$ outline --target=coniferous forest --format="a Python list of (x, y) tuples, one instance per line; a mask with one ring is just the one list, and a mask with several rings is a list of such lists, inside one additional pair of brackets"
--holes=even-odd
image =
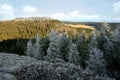
[[(4, 73), (8, 73), (14, 75), (16, 79), (17, 80), (120, 80), (120, 26), (115, 26), (115, 29), (111, 28), (108, 23), (104, 22), (100, 27), (99, 29), (94, 29), (90, 30), (86, 29), (79, 29), (72, 28), (59, 21), (55, 20), (43, 20), (39, 22), (36, 19), (35, 23), (34, 21), (16, 21), (0, 22), (1, 31), (0, 34), (1, 38), (0, 47), (1, 52), (5, 52), (5, 50), (7, 54), (13, 53), (21, 56), (22, 55), (30, 57), (35, 59), (36, 61), (18, 66), (10, 68), (4, 68), (3, 69), (2, 64), (4, 64), (4, 60), (0, 62), (0, 72)], [(5, 31), (4, 29), (7, 29), (7, 27), (9, 31)], [(59, 30), (62, 29), (64, 30)]]

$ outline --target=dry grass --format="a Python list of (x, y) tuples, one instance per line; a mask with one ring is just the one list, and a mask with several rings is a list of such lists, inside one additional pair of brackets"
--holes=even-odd
[(75, 28), (81, 28), (94, 30), (96, 29), (92, 26), (82, 25), (75, 25), (69, 24), (70, 27)]
[(67, 32), (68, 34), (69, 35), (74, 36), (78, 34), (77, 30), (73, 28), (69, 27), (61, 27), (57, 28), (57, 31), (60, 33)]

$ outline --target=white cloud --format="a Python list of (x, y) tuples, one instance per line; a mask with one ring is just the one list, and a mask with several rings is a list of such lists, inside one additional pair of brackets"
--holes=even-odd
[(86, 14), (82, 14), (78, 11), (71, 11), (73, 12), (69, 12), (65, 14), (66, 13), (58, 12), (53, 14), (49, 17), (56, 19), (67, 21), (86, 21), (99, 20), (101, 19), (99, 15), (98, 14), (90, 15)]
[(113, 19), (113, 20), (120, 21), (120, 17), (116, 17), (114, 18)]
[(2, 10), (10, 11), (14, 11), (14, 10), (11, 5), (5, 4), (4, 3), (1, 7)]
[(0, 16), (2, 20), (3, 20), (13, 19), (15, 16), (15, 12), (14, 14), (15, 11), (13, 7), (11, 5), (7, 4), (2, 4), (4, 5), (0, 5)]
[(24, 13), (29, 13), (27, 14), (36, 13), (37, 12), (37, 8), (36, 8), (32, 6), (27, 5), (22, 8)]
[(116, 1), (113, 5), (113, 8), (114, 12), (119, 13), (120, 13), (120, 1), (117, 2)]

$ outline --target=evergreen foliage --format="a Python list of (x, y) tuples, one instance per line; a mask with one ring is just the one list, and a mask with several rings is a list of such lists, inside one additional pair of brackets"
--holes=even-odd
[(49, 49), (48, 47), (47, 54), (48, 52), (47, 56), (51, 58), (61, 58), (65, 60), (67, 59), (66, 56), (68, 54), (66, 54), (68, 51), (69, 40), (66, 36), (65, 34), (58, 34), (58, 32), (53, 30), (52, 29), (51, 34), (49, 40), (50, 40)]
[(27, 44), (27, 49), (25, 54), (29, 56), (33, 57), (37, 59), (42, 59), (43, 58), (43, 54), (42, 49), (40, 43), (41, 40), (40, 39), (38, 34), (37, 33), (34, 45), (30, 39)]
[(81, 56), (81, 61), (80, 62), (81, 66), (85, 67), (86, 65), (85, 61), (87, 60), (89, 55), (88, 52), (88, 46), (87, 48), (88, 44), (85, 38), (85, 35), (83, 34), (79, 35), (78, 36), (76, 42), (77, 47), (79, 54), (80, 58)]
[(105, 57), (107, 62), (108, 70), (109, 74), (112, 76), (114, 76), (118, 79), (120, 79), (120, 71), (119, 66), (120, 68), (120, 61), (119, 63), (120, 59), (120, 56), (119, 58), (120, 54), (120, 27), (118, 27), (112, 35), (111, 38), (110, 37), (107, 41), (107, 43), (105, 43), (105, 49), (104, 47), (105, 51)]
[(106, 65), (104, 58), (103, 59), (103, 54), (100, 50), (96, 48), (92, 48), (89, 55), (89, 59), (87, 60), (87, 64), (89, 68), (92, 72), (90, 72), (96, 75), (99, 74), (101, 75), (102, 73), (104, 75), (106, 71), (105, 72), (106, 68), (105, 63)]
[(69, 47), (68, 56), (69, 62), (76, 64), (80, 65), (78, 64), (80, 64), (81, 57), (80, 59), (79, 53), (77, 47), (77, 45), (73, 43), (71, 43)]
[(27, 44), (27, 46), (25, 54), (28, 56), (29, 56), (33, 57), (34, 49), (33, 45), (31, 40), (29, 40)]
[(50, 36), (49, 41), (50, 39), (50, 43), (47, 51), (47, 56), (52, 59), (56, 57), (60, 58), (61, 57), (60, 53), (60, 49), (58, 44), (57, 41), (58, 37), (58, 33), (56, 31), (52, 30)]
[[(51, 34), (43, 38), (40, 38), (41, 34), (37, 34), (35, 39), (29, 39), (29, 40), (27, 44), (25, 55), (33, 57), (35, 58), (39, 60), (39, 61), (34, 63), (21, 66), (14, 70), (13, 69), (13, 73), (17, 76), (18, 80), (65, 80), (114, 80), (113, 78), (117, 79), (115, 80), (120, 80), (120, 33), (120, 27), (118, 27), (115, 31), (111, 31), (111, 30), (108, 24), (105, 22), (101, 28), (101, 30), (95, 30), (87, 40), (84, 35), (85, 34), (79, 34), (79, 36), (76, 35), (76, 37), (71, 37), (67, 36), (67, 32), (65, 31), (64, 33), (60, 33), (54, 30), (51, 30)], [(18, 45), (21, 43), (19, 41), (15, 43)], [(0, 70), (1, 72), (1, 67)]]

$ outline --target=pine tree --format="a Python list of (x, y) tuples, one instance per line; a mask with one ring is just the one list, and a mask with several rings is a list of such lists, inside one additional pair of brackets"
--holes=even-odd
[(48, 54), (46, 55), (52, 58), (60, 58), (66, 60), (66, 55), (68, 51), (69, 40), (66, 36), (65, 34), (57, 34), (59, 33), (53, 30), (51, 31), (50, 42), (49, 47), (47, 51)]
[(105, 58), (107, 62), (108, 71), (110, 74), (109, 75), (113, 76), (117, 79), (119, 80), (120, 78), (120, 68), (119, 70), (120, 65), (119, 60), (120, 62), (120, 56), (119, 58), (120, 54), (120, 27), (118, 27), (112, 35), (111, 38), (107, 39), (107, 41), (104, 46), (106, 47), (104, 47), (105, 51)]
[(58, 45), (60, 49), (60, 54), (62, 59), (63, 58), (65, 60), (67, 60), (67, 54), (69, 49), (68, 48), (70, 41), (66, 35), (66, 34), (63, 33), (63, 34), (58, 35), (57, 41), (56, 42)]
[(77, 38), (76, 44), (79, 52), (83, 53), (85, 52), (81, 50), (84, 50), (85, 44), (85, 39), (83, 33), (81, 36), (80, 34)]
[(54, 30), (51, 30), (50, 37), (49, 38), (50, 42), (55, 41), (58, 36), (58, 32)]
[(28, 57), (29, 56), (33, 57), (34, 55), (34, 47), (31, 40), (29, 40), (27, 44), (27, 48), (25, 53)]
[(91, 69), (89, 70), (93, 72), (90, 72), (94, 74), (93, 75), (101, 74), (105, 74), (106, 70), (105, 61), (103, 58), (103, 54), (99, 49), (95, 48), (91, 49), (89, 57), (90, 58), (86, 61), (89, 69)]
[(36, 37), (35, 41), (36, 39), (34, 46), (34, 50), (35, 48), (34, 53), (34, 57), (37, 59), (42, 59), (43, 58), (42, 47), (41, 49), (40, 38), (38, 34), (37, 33)]
[(80, 65), (80, 58), (79, 53), (77, 47), (77, 45), (73, 43), (72, 43), (69, 48), (68, 54), (69, 62)]
[(42, 59), (43, 57), (42, 49), (40, 43), (40, 39), (37, 33), (35, 40), (35, 41), (34, 45), (31, 40), (28, 41), (27, 46), (26, 55), (33, 57), (37, 59)]
[(58, 46), (55, 42), (50, 42), (49, 47), (47, 50), (47, 56), (51, 58), (52, 59), (58, 57), (60, 57), (59, 53), (60, 55), (60, 50)]
[(60, 55), (60, 49), (56, 41), (57, 41), (58, 35), (58, 33), (56, 31), (52, 30), (51, 32), (50, 39), (49, 37), (50, 41), (49, 46), (47, 50), (47, 56), (51, 59), (53, 59), (57, 57), (60, 57), (59, 53)]
[(103, 32), (107, 32), (105, 31), (109, 32), (110, 30), (109, 24), (105, 21), (104, 21), (102, 25)]
[(120, 27), (117, 27), (117, 28), (112, 36), (113, 38), (114, 43), (115, 42), (119, 42), (120, 40), (120, 35), (119, 37), (120, 33)]
[(104, 47), (106, 42), (107, 44), (107, 40), (110, 39), (112, 32), (110, 28), (108, 23), (106, 22), (104, 22), (100, 29), (100, 32), (98, 38), (97, 36), (98, 40), (97, 38), (98, 44), (99, 49), (103, 51), (104, 52), (105, 51)]
[(97, 48), (97, 43), (98, 45), (97, 38), (97, 31), (93, 31), (92, 35), (91, 35), (89, 40), (88, 49), (91, 50), (93, 48)]
[(79, 54), (79, 55), (81, 58), (81, 62), (80, 62), (82, 67), (85, 67), (86, 63), (85, 62), (88, 58), (88, 51), (87, 44), (88, 46), (86, 39), (85, 41), (85, 36), (86, 35), (82, 34), (78, 36), (76, 42), (77, 47)]

